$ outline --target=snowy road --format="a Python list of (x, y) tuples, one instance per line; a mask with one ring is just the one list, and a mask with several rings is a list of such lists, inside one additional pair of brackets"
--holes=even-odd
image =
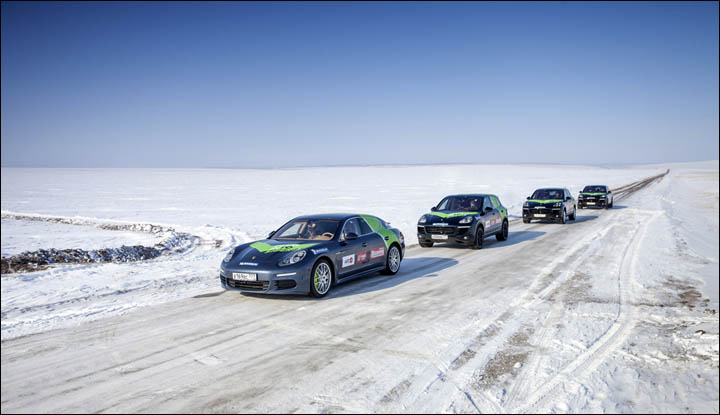
[(718, 318), (688, 280), (667, 277), (678, 266), (686, 274), (704, 265), (685, 260), (680, 241), (673, 239), (672, 225), (657, 200), (668, 194), (668, 179), (658, 178), (616, 194), (615, 210), (579, 210), (577, 220), (564, 225), (512, 221), (509, 239), (501, 243), (489, 238), (480, 252), (455, 246), (410, 247), (398, 276), (378, 275), (334, 287), (327, 299), (255, 296), (218, 291), (72, 327), (8, 340), (2, 342), (2, 412), (567, 412), (718, 411)]

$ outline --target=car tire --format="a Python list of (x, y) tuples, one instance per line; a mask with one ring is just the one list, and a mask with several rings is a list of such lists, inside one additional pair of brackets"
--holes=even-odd
[(564, 208), (561, 215), (561, 216), (558, 220), (559, 223), (561, 224), (565, 224), (566, 222), (566, 212)]
[(419, 246), (425, 248), (431, 247), (435, 244), (432, 242), (423, 242), (419, 241)]
[(531, 221), (531, 219), (529, 219), (523, 218), (523, 223), (530, 223)]
[(497, 241), (503, 241), (507, 240), (508, 236), (508, 228), (509, 228), (507, 220), (504, 220), (501, 227), (501, 231), (500, 232), (496, 234), (496, 237)]
[(569, 216), (569, 220), (574, 220), (572, 221), (576, 220), (576, 212), (577, 214), (576, 209), (577, 211), (576, 207), (573, 211), (572, 215)]
[(310, 293), (312, 297), (319, 298), (324, 297), (330, 290), (333, 280), (333, 271), (329, 262), (325, 259), (321, 259), (313, 266), (310, 280)]
[(483, 245), (484, 237), (484, 230), (482, 226), (478, 226), (475, 237), (475, 241), (472, 245), (472, 249), (482, 249)]
[(396, 244), (393, 244), (388, 250), (386, 257), (386, 267), (383, 271), (384, 274), (389, 275), (395, 275), (399, 270), (401, 264), (402, 258), (402, 254), (399, 248)]
[(609, 207), (609, 208), (613, 208), (614, 200), (610, 202)]

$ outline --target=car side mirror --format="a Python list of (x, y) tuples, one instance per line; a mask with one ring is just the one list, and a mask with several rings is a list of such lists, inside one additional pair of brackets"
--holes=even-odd
[(569, 196), (564, 200), (568, 201), (572, 200), (572, 197)]
[(527, 199), (525, 200), (530, 200), (531, 197), (529, 196), (525, 198)]
[(611, 194), (613, 192), (609, 190), (608, 190), (607, 194)]
[(434, 207), (431, 207), (431, 211), (437, 211), (437, 207), (436, 206), (432, 206)]
[(485, 207), (484, 211), (486, 212), (490, 212), (494, 209), (491, 207)]
[(345, 235), (345, 237), (346, 240), (354, 240), (358, 239), (358, 235), (356, 233), (352, 232), (349, 233)]
[(272, 238), (272, 236), (277, 232), (275, 231), (271, 231), (268, 235), (268, 239)]

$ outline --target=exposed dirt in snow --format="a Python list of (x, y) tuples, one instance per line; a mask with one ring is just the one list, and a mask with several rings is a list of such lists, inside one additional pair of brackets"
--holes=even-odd
[[(186, 252), (194, 246), (203, 242), (202, 238), (186, 233), (178, 232), (172, 228), (150, 224), (125, 224), (109, 223), (95, 220), (39, 215), (16, 214), (3, 212), (1, 217), (5, 219), (59, 223), (80, 226), (92, 226), (100, 229), (112, 231), (127, 231), (148, 233), (165, 238), (153, 246), (122, 246), (118, 248), (104, 248), (95, 250), (71, 249), (42, 249), (1, 258), (1, 274), (5, 274), (40, 271), (56, 264), (77, 264), (133, 262), (152, 259), (164, 255), (168, 255)], [(219, 247), (223, 241), (210, 241)]]

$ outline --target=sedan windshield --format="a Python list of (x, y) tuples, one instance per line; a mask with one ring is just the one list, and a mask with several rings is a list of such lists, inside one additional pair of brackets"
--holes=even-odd
[(285, 225), (274, 234), (272, 239), (279, 240), (321, 240), (326, 241), (332, 239), (336, 233), (339, 225), (339, 220), (321, 219), (303, 219), (292, 221)]
[(582, 192), (591, 193), (606, 193), (606, 186), (586, 186), (583, 190)]
[(442, 200), (437, 209), (441, 211), (480, 211), (483, 205), (483, 201), (484, 197), (480, 196), (450, 196)]
[(562, 189), (537, 189), (533, 194), (530, 199), (541, 200), (560, 200), (564, 199), (563, 195), (564, 193)]

